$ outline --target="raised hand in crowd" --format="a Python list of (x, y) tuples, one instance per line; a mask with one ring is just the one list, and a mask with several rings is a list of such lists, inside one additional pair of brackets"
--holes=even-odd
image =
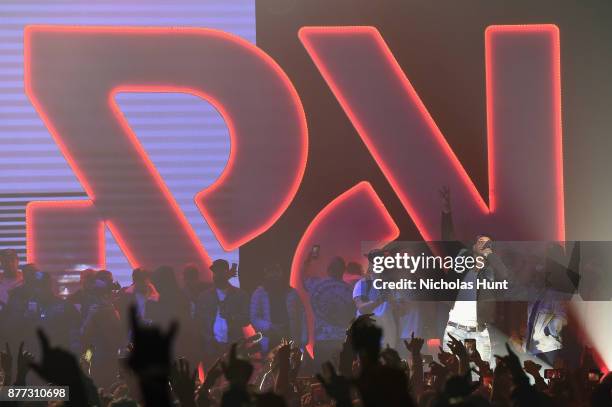
[(237, 357), (237, 344), (232, 344), (226, 362), (222, 361), (221, 364), (224, 375), (232, 388), (246, 388), (249, 380), (253, 372), (253, 365), (248, 361)]
[(132, 306), (130, 310), (130, 316), (132, 339), (132, 349), (127, 359), (127, 366), (134, 372), (138, 379), (143, 397), (145, 406), (171, 406), (171, 398), (169, 384), (172, 360), (171, 353), (172, 345), (179, 326), (173, 322), (167, 332), (163, 332), (158, 326), (146, 326), (140, 323), (136, 307)]
[(208, 371), (204, 381), (201, 385), (196, 394), (196, 405), (199, 407), (209, 407), (212, 402), (210, 398), (210, 391), (215, 385), (219, 378), (223, 377), (222, 358), (218, 358), (212, 366)]
[(208, 371), (205, 379), (201, 387), (205, 389), (210, 390), (215, 384), (218, 379), (223, 376), (223, 362), (222, 358), (218, 358), (215, 362), (212, 367)]
[(283, 337), (280, 344), (276, 350), (273, 365), (276, 366), (274, 377), (274, 389), (275, 393), (283, 396), (288, 402), (297, 401), (300, 396), (294, 392), (295, 384), (298, 376), (302, 361), (303, 353), (293, 342)]
[(525, 371), (533, 377), (535, 381), (535, 385), (538, 390), (543, 391), (547, 388), (546, 384), (543, 378), (540, 374), (541, 367), (543, 366), (531, 360), (525, 360), (523, 363), (523, 367)]
[(508, 354), (509, 355), (501, 357), (497, 356), (508, 370), (512, 378), (513, 386), (511, 397), (517, 407), (537, 406), (535, 405), (542, 406), (552, 405), (552, 400), (546, 395), (529, 384), (529, 380), (522, 367), (519, 358), (512, 350), (508, 343), (506, 346)]
[(328, 395), (335, 401), (337, 407), (349, 407), (352, 405), (350, 396), (351, 388), (350, 380), (343, 376), (337, 374), (331, 362), (326, 362), (322, 367), (322, 374), (317, 374), (316, 376), (323, 386)]
[(383, 349), (380, 353), (380, 358), (383, 365), (388, 366), (399, 369), (403, 369), (402, 361), (400, 356), (398, 352), (387, 344), (386, 348)]
[(372, 324), (375, 322), (371, 313), (363, 314), (352, 320), (349, 327), (346, 331), (346, 336), (339, 355), (339, 371), (341, 375), (347, 378), (353, 377), (353, 369), (356, 359), (356, 352), (353, 345), (353, 339), (355, 330), (360, 326), (367, 324)]
[(459, 375), (455, 375), (451, 377), (446, 381), (442, 395), (442, 399), (446, 401), (449, 404), (462, 404), (471, 401), (474, 397), (473, 392), (479, 387), (479, 383), (472, 383), (471, 376), (471, 370), (466, 373)]
[(449, 374), (452, 375), (458, 374), (459, 370), (459, 362), (456, 356), (452, 353), (444, 351), (442, 347), (439, 347), (438, 359), (442, 365), (446, 368)]
[(382, 329), (374, 324), (371, 319), (365, 319), (351, 326), (353, 347), (359, 358), (361, 374), (355, 379), (355, 384), (364, 406), (368, 407), (381, 406), (401, 406), (406, 407), (413, 404), (408, 387), (408, 381), (405, 370), (399, 367), (380, 364)]
[[(29, 352), (23, 349), (24, 342), (19, 343), (19, 349), (17, 353), (17, 373), (15, 377), (15, 386), (25, 386), (26, 382), (26, 376), (30, 370), (30, 366), (34, 360), (34, 356)], [(8, 342), (5, 346), (5, 352), (0, 352), (0, 367), (4, 373), (4, 385), (11, 385), (13, 362), (13, 357)]]
[(34, 356), (29, 352), (24, 349), (24, 342), (21, 342), (19, 348), (17, 356), (17, 365), (16, 378), (14, 384), (17, 386), (26, 386), (26, 378), (28, 373), (31, 369), (31, 365), (34, 360)]
[(458, 367), (458, 375), (465, 375), (470, 369), (469, 365), (470, 359), (466, 348), (464, 344), (451, 335), (449, 334), (450, 341), (448, 342), (448, 346), (451, 351), (457, 358), (459, 362)]
[(191, 370), (190, 367), (189, 361), (184, 358), (180, 358), (172, 364), (170, 375), (170, 381), (173, 393), (180, 402), (181, 407), (196, 407), (195, 398), (196, 383), (197, 373), (197, 369)]
[(292, 346), (289, 361), (290, 359), (289, 380), (291, 382), (295, 382), (299, 374), (304, 354), (300, 348), (296, 346)]
[[(3, 385), (10, 385), (12, 378), (12, 372), (13, 360), (9, 344), (5, 342), (5, 351), (0, 353), (0, 370), (2, 370), (4, 374), (4, 381)], [(23, 341), (22, 344), (23, 346)]]
[(520, 361), (518, 357), (512, 350), (509, 344), (506, 342), (506, 348), (509, 355), (503, 356), (496, 355), (494, 356), (501, 360), (503, 364), (509, 371), (512, 377), (513, 382), (516, 386), (520, 386), (525, 384), (529, 385), (529, 381), (521, 365)]
[(47, 336), (40, 328), (37, 332), (39, 339), (42, 357), (41, 363), (32, 362), (30, 366), (41, 378), (50, 383), (57, 386), (64, 386), (69, 388), (70, 400), (66, 405), (75, 406), (82, 406), (95, 405), (97, 396), (97, 389), (93, 388), (93, 393), (91, 382), (80, 369), (78, 359), (70, 352), (58, 347), (52, 347)]
[(274, 391), (278, 394), (280, 394), (287, 398), (290, 398), (290, 385), (289, 381), (290, 371), (291, 343), (286, 338), (282, 338), (280, 345), (277, 350), (275, 363), (276, 362), (278, 367), (274, 381)]
[(510, 405), (510, 398), (513, 384), (511, 372), (502, 358), (496, 355), (497, 360), (495, 369), (493, 373), (493, 383), (491, 393), (491, 402), (495, 405)]
[(415, 337), (412, 331), (410, 341), (404, 340), (404, 344), (406, 348), (410, 353), (412, 358), (412, 374), (410, 377), (410, 383), (411, 387), (414, 391), (418, 392), (422, 391), (423, 385), (423, 361), (421, 353), (421, 350), (425, 342), (423, 338)]
[(477, 374), (482, 378), (487, 377), (491, 377), (493, 373), (490, 366), (489, 362), (483, 360), (480, 354), (477, 349), (473, 349), (472, 353), (470, 355), (470, 361), (476, 365), (477, 369)]
[(432, 360), (429, 364), (430, 373), (433, 378), (431, 385), (437, 390), (441, 390), (443, 387), (446, 380), (452, 373), (447, 366), (446, 366)]
[(226, 362), (222, 362), (222, 368), (224, 375), (230, 386), (228, 390), (223, 394), (221, 406), (226, 407), (242, 406), (251, 402), (247, 387), (248, 382), (253, 372), (253, 366), (249, 361), (241, 359), (237, 357), (237, 344), (233, 343), (231, 346), (229, 354)]
[(350, 378), (354, 376), (353, 371), (353, 367), (356, 362), (356, 356), (352, 346), (347, 335), (347, 338), (342, 345), (339, 356), (339, 371), (341, 375), (345, 377)]
[(413, 356), (417, 355), (421, 355), (421, 351), (425, 341), (424, 340), (423, 338), (416, 337), (414, 336), (414, 332), (412, 332), (411, 336), (410, 341), (404, 340), (404, 343), (406, 348)]
[(352, 339), (352, 327), (359, 318), (371, 318), (372, 314), (365, 314), (355, 319), (354, 319), (349, 327), (346, 331), (346, 336), (339, 354), (339, 364), (338, 366), (340, 375), (350, 379), (353, 375), (353, 366), (356, 359), (356, 355), (353, 348)]

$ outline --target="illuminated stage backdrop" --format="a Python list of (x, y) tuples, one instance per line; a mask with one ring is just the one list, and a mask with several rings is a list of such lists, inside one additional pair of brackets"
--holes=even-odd
[[(21, 258), (25, 260), (25, 206), (29, 201), (87, 199), (85, 192), (24, 92), (23, 60), (24, 27), (31, 24), (128, 26), (201, 27), (216, 28), (239, 36), (251, 42), (255, 41), (255, 0), (217, 0), (139, 1), (110, 0), (98, 1), (2, 1), (0, 8), (0, 169), (0, 248), (12, 247), (18, 250)], [(116, 102), (165, 182), (191, 226), (211, 257), (223, 257), (230, 261), (237, 261), (239, 251), (224, 252), (194, 203), (194, 195), (213, 183), (221, 173), (227, 162), (230, 146), (228, 130), (221, 116), (209, 103), (192, 95), (160, 93), (125, 93), (117, 95)], [(106, 249), (106, 266), (122, 282), (129, 282), (130, 266), (107, 228), (104, 238)]]

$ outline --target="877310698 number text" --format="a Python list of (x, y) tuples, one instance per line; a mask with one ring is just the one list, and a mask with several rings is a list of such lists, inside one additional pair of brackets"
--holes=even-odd
[(68, 387), (44, 386), (4, 386), (0, 388), (0, 401), (69, 401), (69, 391)]

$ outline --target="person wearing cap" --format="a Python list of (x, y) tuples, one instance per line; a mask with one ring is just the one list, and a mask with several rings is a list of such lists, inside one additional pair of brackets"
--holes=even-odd
[(19, 259), (14, 249), (5, 249), (0, 252), (0, 262), (3, 272), (0, 276), (0, 306), (5, 305), (8, 301), (9, 291), (21, 285), (23, 280), (22, 274), (19, 268)]
[(221, 354), (228, 350), (230, 345), (243, 337), (242, 328), (249, 324), (249, 297), (245, 291), (231, 285), (229, 281), (234, 275), (235, 271), (231, 269), (228, 262), (222, 259), (216, 259), (210, 267), (213, 279), (213, 286), (203, 291), (198, 298), (196, 306), (196, 322), (200, 328), (204, 344), (204, 364), (209, 367)]

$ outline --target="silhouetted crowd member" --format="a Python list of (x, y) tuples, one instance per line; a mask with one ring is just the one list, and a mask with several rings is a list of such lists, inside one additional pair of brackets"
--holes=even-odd
[(210, 287), (210, 284), (204, 283), (200, 278), (200, 273), (196, 265), (192, 264), (187, 264), (183, 270), (183, 292), (189, 303), (190, 313), (192, 317), (194, 317), (196, 308), (197, 301), (202, 291)]
[(357, 357), (360, 369), (355, 378), (354, 384), (359, 392), (362, 401), (365, 406), (412, 406), (413, 402), (409, 392), (409, 378), (396, 353), (389, 357), (384, 357), (381, 352), (382, 329), (375, 325), (373, 320), (371, 321), (366, 317), (353, 324), (349, 331), (349, 341)]
[(19, 269), (19, 259), (16, 252), (11, 249), (5, 249), (0, 252), (0, 265), (3, 271), (0, 275), (0, 307), (5, 305), (8, 301), (9, 291), (21, 285), (23, 278), (22, 273)]
[(205, 365), (210, 366), (215, 359), (228, 350), (230, 344), (239, 340), (243, 337), (243, 328), (249, 324), (249, 299), (246, 292), (230, 284), (229, 280), (234, 276), (235, 272), (230, 269), (229, 264), (226, 260), (215, 260), (210, 267), (213, 275), (213, 287), (207, 289), (202, 292), (198, 299), (195, 319), (202, 332)]
[(55, 294), (53, 286), (53, 281), (49, 273), (38, 272), (36, 276), (36, 288), (34, 294), (28, 303), (28, 312), (33, 312), (34, 320), (37, 320), (37, 326), (45, 330), (54, 342), (74, 352), (80, 350), (79, 324), (80, 320), (79, 314), (75, 307)]
[(150, 272), (143, 268), (135, 268), (132, 273), (132, 284), (120, 291), (118, 302), (119, 311), (123, 320), (127, 320), (127, 311), (132, 304), (136, 305), (137, 312), (140, 318), (145, 318), (146, 312), (146, 305), (152, 301), (157, 301), (159, 298), (159, 294), (151, 281)]
[(27, 298), (32, 295), (35, 287), (36, 279), (36, 274), (38, 270), (35, 265), (31, 264), (27, 264), (23, 266), (22, 274), (23, 278), (21, 284), (15, 287), (9, 291), (9, 296), (10, 302), (17, 304), (27, 302)]
[[(352, 290), (350, 285), (343, 281), (343, 275), (345, 271), (345, 261), (339, 257), (335, 257), (330, 261), (326, 271), (327, 277), (322, 278), (312, 277), (306, 277), (304, 285), (310, 296), (310, 301), (314, 316), (314, 334), (315, 338), (314, 353), (315, 366), (320, 366), (323, 362), (335, 359), (334, 355), (338, 350), (343, 342), (347, 323), (353, 318), (355, 309), (352, 297)], [(310, 255), (305, 262), (304, 276), (312, 275), (309, 269), (314, 258)]]
[(148, 299), (145, 306), (145, 319), (162, 326), (168, 325), (171, 321), (176, 320), (180, 323), (186, 322), (189, 314), (189, 304), (178, 284), (174, 270), (170, 267), (166, 266), (162, 266), (153, 271), (151, 282), (158, 294), (157, 298)]
[(193, 336), (198, 332), (193, 328), (195, 319), (191, 317), (191, 312), (189, 299), (184, 296), (183, 291), (179, 286), (175, 272), (171, 267), (163, 266), (156, 269), (152, 274), (151, 281), (158, 293), (158, 297), (147, 301), (145, 313), (145, 320), (164, 327), (175, 321), (185, 328), (185, 329), (177, 335), (175, 353), (190, 360), (194, 364), (197, 359), (196, 340), (198, 338)]
[(278, 264), (265, 268), (263, 284), (254, 291), (251, 298), (250, 311), (250, 319), (255, 329), (263, 334), (261, 345), (262, 350), (266, 352), (280, 344), (282, 338), (293, 338), (297, 346), (301, 347), (306, 341), (306, 329), (304, 312), (302, 304), (297, 292), (286, 283), (283, 272)]
[(188, 323), (184, 325), (181, 333), (183, 340), (180, 354), (196, 366), (202, 357), (202, 330), (196, 318), (198, 299), (203, 291), (211, 287), (211, 284), (203, 282), (200, 278), (200, 272), (195, 264), (187, 264), (183, 270), (183, 284), (182, 293), (187, 302), (188, 312)]
[(110, 274), (109, 291), (111, 288), (112, 282), (112, 274), (105, 270), (98, 271), (91, 269), (86, 269), (80, 272), (80, 287), (73, 293), (67, 297), (68, 301), (76, 306), (80, 313), (82, 321), (86, 320), (91, 307), (98, 302), (98, 290), (96, 290), (96, 281), (98, 280), (108, 281), (109, 277), (106, 273)]
[(126, 340), (118, 333), (122, 332), (123, 325), (120, 320), (119, 313), (114, 304), (113, 289), (112, 281), (108, 281), (103, 274), (93, 280), (92, 286), (89, 288), (87, 313), (81, 325), (81, 343), (84, 362), (88, 364), (93, 379), (100, 386), (107, 388), (115, 381), (118, 368), (117, 353)]

